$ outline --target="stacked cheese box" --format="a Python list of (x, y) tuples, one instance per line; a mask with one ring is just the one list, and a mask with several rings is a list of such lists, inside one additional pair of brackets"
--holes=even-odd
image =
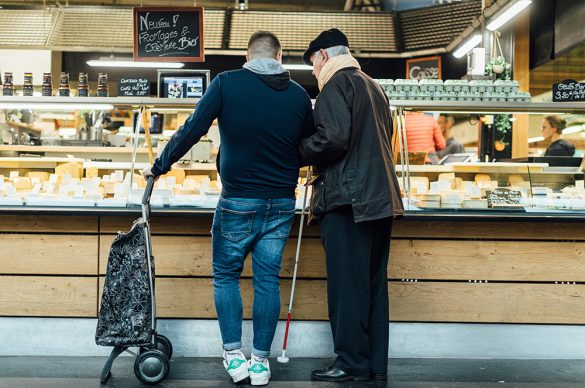
[(531, 93), (519, 92), (519, 83), (514, 80), (498, 80), (494, 81), (490, 80), (449, 80), (423, 79), (419, 80), (407, 79), (378, 79), (377, 81), (385, 91), (389, 99), (394, 100), (458, 101), (521, 102), (531, 102)]
[(532, 187), (532, 197), (530, 203), (535, 208), (561, 210), (585, 210), (585, 180), (576, 180), (574, 185), (570, 185), (563, 188), (560, 192), (556, 192), (545, 186)]
[[(492, 190), (499, 187), (498, 181), (493, 179), (490, 175), (484, 174), (475, 174), (473, 181), (465, 181), (461, 178), (455, 176), (455, 173), (442, 173), (438, 175), (438, 180), (430, 182), (427, 177), (411, 177), (411, 198), (414, 200), (417, 207), (425, 209), (484, 209), (488, 208), (487, 191)], [(530, 189), (530, 183), (524, 179), (521, 175), (510, 175), (508, 179), (508, 187), (514, 190), (519, 190), (525, 198), (528, 197)]]

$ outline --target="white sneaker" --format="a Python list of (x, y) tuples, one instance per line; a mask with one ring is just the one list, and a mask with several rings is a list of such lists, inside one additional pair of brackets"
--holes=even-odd
[(226, 370), (231, 377), (235, 384), (249, 377), (248, 367), (248, 363), (244, 355), (240, 349), (230, 351), (224, 351), (223, 355), (224, 359), (223, 363)]
[(262, 357), (258, 357), (252, 354), (249, 362), (249, 366), (248, 370), (250, 378), (251, 385), (256, 386), (264, 385), (268, 384), (271, 377), (269, 362), (267, 358)]

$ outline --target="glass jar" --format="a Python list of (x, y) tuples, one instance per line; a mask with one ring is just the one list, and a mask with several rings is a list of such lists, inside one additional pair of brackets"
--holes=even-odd
[(24, 74), (23, 91), (23, 95), (26, 96), (33, 96), (33, 77), (31, 72), (25, 72)]
[(62, 72), (60, 76), (59, 91), (59, 96), (70, 96), (69, 73)]
[(14, 90), (15, 92), (13, 81), (13, 73), (9, 72), (4, 73), (3, 94), (5, 96), (14, 96)]
[(107, 97), (109, 96), (108, 77), (107, 73), (99, 73), (98, 80), (98, 88), (97, 93), (98, 97)]
[(51, 73), (43, 73), (42, 94), (42, 96), (52, 96), (53, 89), (52, 82), (52, 77)]
[(79, 73), (78, 80), (78, 97), (88, 97), (89, 95), (89, 91), (88, 78), (87, 73)]

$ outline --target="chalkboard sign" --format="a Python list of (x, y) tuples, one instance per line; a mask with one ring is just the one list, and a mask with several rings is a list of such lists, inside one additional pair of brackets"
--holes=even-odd
[(522, 197), (522, 193), (517, 190), (513, 190), (506, 188), (498, 188), (486, 191), (486, 194), (489, 208), (523, 207), (521, 203)]
[(118, 96), (150, 96), (150, 83), (147, 79), (139, 78), (122, 78), (118, 83)]
[(179, 8), (164, 8), (136, 7), (134, 11), (134, 61), (170, 61), (193, 62), (204, 62), (203, 24), (203, 7)]
[(585, 101), (585, 83), (580, 83), (576, 81), (571, 79), (567, 79), (558, 84), (553, 84), (553, 102), (581, 102)]
[(433, 56), (429, 57), (410, 59), (406, 61), (406, 79), (441, 79), (442, 77), (441, 56)]

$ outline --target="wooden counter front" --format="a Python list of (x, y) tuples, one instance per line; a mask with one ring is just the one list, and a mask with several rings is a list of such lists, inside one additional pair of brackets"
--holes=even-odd
[[(419, 220), (407, 217), (395, 223), (388, 270), (391, 320), (417, 322), (530, 323), (584, 324), (585, 316), (582, 307), (585, 296), (585, 251), (581, 245), (585, 237), (580, 222), (497, 221), (467, 220)], [(117, 231), (129, 229), (135, 216), (87, 215), (0, 215), (0, 316), (31, 316), (96, 317), (110, 245)], [(152, 216), (153, 247), (156, 260), (158, 311), (160, 317), (187, 318), (214, 318), (210, 233), (212, 213), (186, 216)], [(298, 274), (299, 278), (295, 300), (295, 320), (327, 320), (325, 259), (317, 227), (305, 228)], [(281, 298), (283, 319), (287, 306), (296, 248), (297, 218), (283, 256)], [(253, 295), (251, 265), (248, 259), (243, 273), (242, 290), (246, 318), (250, 318)]]

